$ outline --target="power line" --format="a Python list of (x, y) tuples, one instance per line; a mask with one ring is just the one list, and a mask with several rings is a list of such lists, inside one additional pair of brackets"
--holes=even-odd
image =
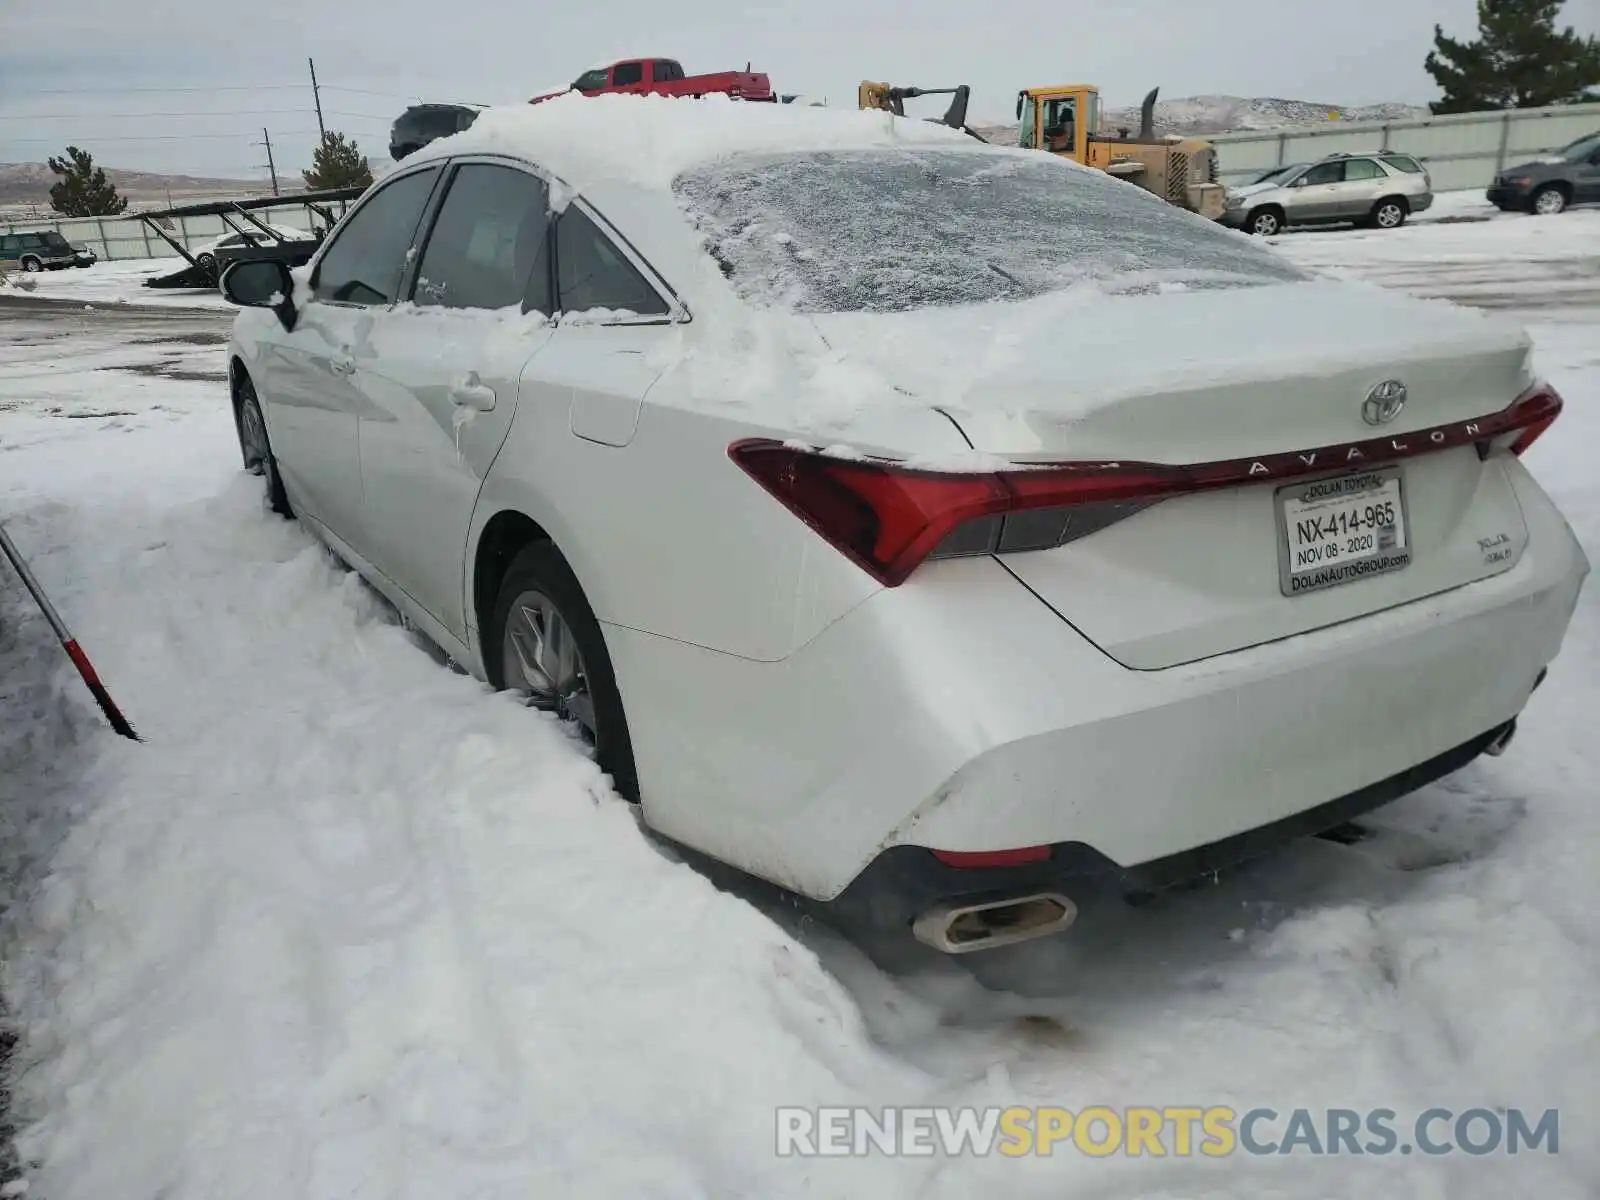
[(103, 94), (113, 95), (132, 94), (186, 94), (237, 91), (255, 91), (299, 89), (305, 87), (303, 83), (291, 84), (225, 85), (202, 87), (150, 88), (82, 88), (60, 89), (30, 89), (30, 95), (58, 95)]
[(313, 109), (303, 108), (261, 110), (257, 109), (212, 111), (142, 112), (107, 114), (103, 112), (89, 113), (43, 114), (0, 115), (0, 121), (70, 120), (87, 119), (97, 119), (113, 114), (118, 120), (144, 118), (174, 118), (236, 116), (283, 115), (298, 115), (310, 113)]
[[(87, 142), (132, 142), (207, 139), (245, 139), (251, 137), (251, 130), (229, 133), (200, 133), (157, 135), (121, 135), (98, 137), (73, 135), (75, 139)], [(59, 138), (8, 138), (0, 138), (6, 144), (58, 144)], [(280, 136), (316, 136), (317, 131), (311, 130), (280, 131)]]

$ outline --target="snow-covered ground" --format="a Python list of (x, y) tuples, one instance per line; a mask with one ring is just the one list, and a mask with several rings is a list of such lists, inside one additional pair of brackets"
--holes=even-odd
[(27, 275), (17, 273), (0, 279), (0, 297), (20, 295), (75, 300), (97, 305), (124, 304), (178, 308), (231, 309), (228, 303), (215, 289), (169, 289), (144, 287), (146, 279), (175, 271), (188, 265), (180, 257), (172, 256), (155, 259), (135, 259), (99, 262), (86, 269), (75, 268)]
[[(242, 475), (221, 381), (220, 316), (0, 305), (0, 512), (146, 743), (124, 743), (108, 732), (9, 575), (0, 573), (0, 871), (15, 903), (5, 938), (6, 990), (23, 1032), (16, 1100), (36, 1194), (52, 1200), (239, 1197), (1204, 1196), (1592, 1197), (1600, 1183), (1600, 945), (1591, 920), (1600, 903), (1600, 751), (1592, 732), (1600, 678), (1600, 592), (1586, 591), (1566, 648), (1505, 758), (1484, 761), (1377, 814), (1374, 838), (1352, 847), (1310, 840), (1205, 887), (1107, 917), (1069, 936), (957, 962), (907, 947), (875, 957), (763, 900), (726, 894), (655, 849), (557, 729), (436, 662), (373, 595), (297, 529), (262, 512), (259, 481)], [(1373, 1158), (1131, 1157), (778, 1159), (773, 1148), (777, 1105), (1008, 1104), (1373, 1108), (1560, 1108), (1560, 1154)], [(1528, 458), (1600, 560), (1600, 301), (1561, 279), (1594, 272), (1600, 212), (1283, 237), (1290, 256), (1423, 293), (1474, 296), (1523, 313), (1569, 410)]]

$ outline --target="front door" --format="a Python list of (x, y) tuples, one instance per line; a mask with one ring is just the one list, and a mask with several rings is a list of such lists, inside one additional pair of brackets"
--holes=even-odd
[(552, 334), (548, 196), (545, 181), (528, 169), (490, 160), (466, 160), (455, 165), (414, 271), (403, 286), (413, 302), (383, 317), (375, 343), (374, 371), (364, 377), (359, 444), (365, 525), (373, 564), (454, 635), (466, 640), (464, 553), (468, 529), (483, 480), (509, 432), (524, 366), (546, 346)]
[(1291, 185), (1285, 207), (1291, 222), (1328, 220), (1338, 218), (1340, 190), (1344, 179), (1345, 164), (1342, 159), (1313, 165)]
[(374, 330), (396, 298), (406, 255), (440, 171), (436, 165), (394, 177), (373, 190), (342, 225), (312, 271), (309, 301), (301, 306), (295, 328), (260, 366), (258, 391), (268, 405), (267, 422), (280, 469), (296, 497), (313, 516), (362, 554), (362, 499), (358, 444), (358, 413), (363, 401), (363, 377), (374, 369)]

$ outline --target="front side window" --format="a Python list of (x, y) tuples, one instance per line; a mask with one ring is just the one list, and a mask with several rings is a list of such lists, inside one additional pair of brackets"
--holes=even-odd
[(643, 64), (639, 62), (618, 63), (613, 69), (613, 85), (619, 87), (633, 85), (642, 82), (643, 76)]
[(313, 294), (318, 300), (372, 306), (387, 305), (395, 301), (407, 251), (411, 248), (421, 216), (440, 170), (435, 166), (387, 182), (350, 216), (348, 223), (340, 230), (321, 259), (313, 281)]
[(1560, 155), (1570, 162), (1581, 162), (1600, 152), (1600, 133), (1595, 133), (1571, 143), (1560, 151)]
[(498, 309), (519, 305), (549, 312), (548, 210), (546, 185), (539, 177), (510, 167), (485, 164), (465, 164), (456, 171), (423, 250), (413, 294), (416, 305), (456, 308)]
[(562, 312), (575, 313), (599, 309), (624, 311), (644, 316), (664, 316), (669, 308), (656, 291), (616, 246), (581, 209), (570, 205), (561, 215), (556, 226), (556, 257), (558, 281), (558, 306)]
[(1249, 286), (1303, 280), (1309, 276), (1273, 252), (1103, 173), (1087, 170), (1053, 156), (991, 150), (939, 149), (739, 154), (693, 169), (673, 182), (676, 195), (738, 296), (755, 306), (799, 312), (882, 312), (1027, 299), (1085, 284), (1123, 293), (1163, 289)]
[(1345, 165), (1345, 172), (1344, 179), (1349, 182), (1370, 180), (1384, 178), (1384, 173), (1377, 163), (1366, 159), (1351, 159)]
[(1019, 147), (1031, 149), (1035, 148), (1036, 132), (1037, 102), (1034, 97), (1025, 94), (1019, 98), (1019, 120), (1020, 126)]
[(1345, 162), (1341, 160), (1316, 164), (1306, 171), (1302, 179), (1304, 186), (1312, 186), (1339, 183), (1345, 178)]

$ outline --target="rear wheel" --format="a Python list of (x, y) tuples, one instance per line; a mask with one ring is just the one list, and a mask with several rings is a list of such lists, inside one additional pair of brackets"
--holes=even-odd
[(1568, 199), (1565, 190), (1558, 185), (1550, 184), (1542, 187), (1533, 194), (1530, 205), (1532, 211), (1538, 215), (1555, 215), (1564, 211), (1568, 205)]
[(1251, 233), (1258, 236), (1272, 236), (1281, 232), (1284, 226), (1283, 216), (1277, 209), (1265, 208), (1249, 214), (1245, 228)]
[(1405, 223), (1408, 215), (1408, 207), (1402, 199), (1392, 197), (1380, 201), (1374, 206), (1371, 216), (1371, 222), (1374, 227), (1381, 229), (1391, 229), (1398, 228)]
[(485, 670), (493, 687), (519, 692), (533, 708), (552, 713), (568, 723), (624, 798), (635, 803), (638, 798), (637, 776), (625, 714), (600, 626), (569, 565), (551, 542), (538, 540), (523, 548), (506, 571), (482, 645)]
[(39, 273), (42, 269), (42, 262), (36, 257), (29, 256), (21, 259), (20, 265), (25, 272), (34, 273)]
[(263, 414), (253, 384), (247, 376), (241, 376), (236, 388), (236, 415), (241, 451), (246, 472), (265, 477), (268, 503), (272, 511), (286, 518), (292, 517), (293, 513), (272, 450)]

